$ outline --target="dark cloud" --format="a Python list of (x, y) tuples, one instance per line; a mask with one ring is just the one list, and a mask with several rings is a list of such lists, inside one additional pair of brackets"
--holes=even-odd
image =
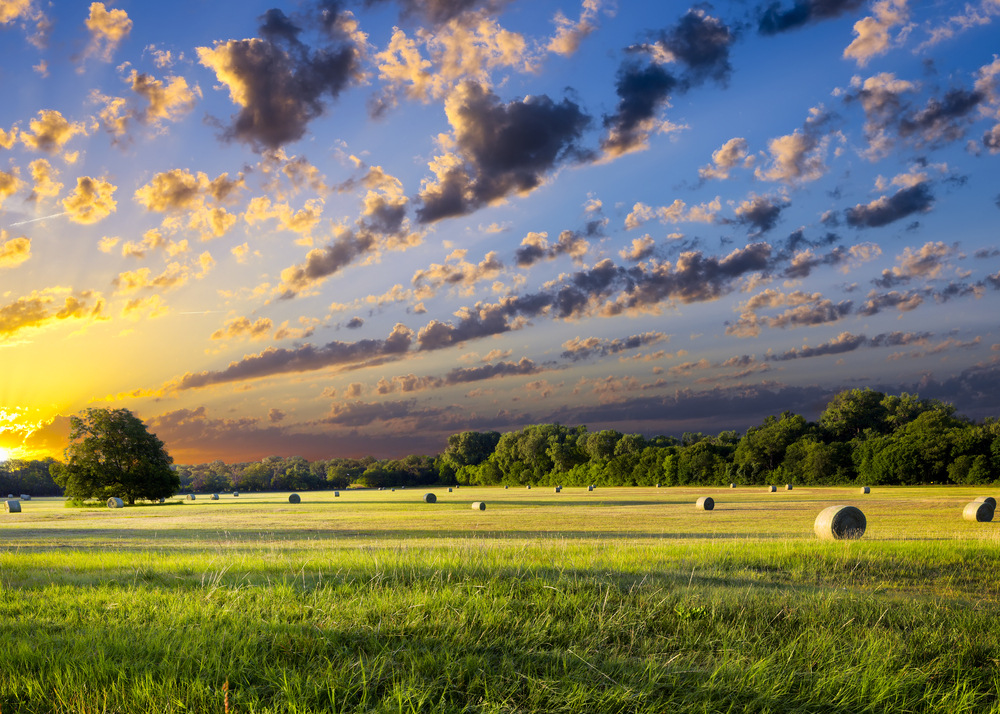
[(812, 0), (805, 2), (796, 2), (790, 9), (785, 9), (777, 2), (770, 4), (761, 14), (758, 27), (758, 33), (765, 35), (772, 35), (799, 28), (807, 24), (838, 17), (843, 14), (856, 11), (863, 5), (863, 0)]
[(850, 314), (853, 307), (853, 301), (848, 300), (835, 304), (827, 298), (811, 305), (801, 305), (790, 309), (774, 317), (767, 318), (768, 325), (773, 328), (812, 326), (834, 322), (838, 321)]
[(689, 85), (699, 84), (707, 79), (712, 79), (723, 84), (727, 82), (732, 70), (729, 60), (729, 51), (736, 38), (733, 32), (723, 22), (698, 9), (688, 11), (673, 28), (661, 32), (657, 43), (669, 52), (687, 68), (685, 82)]
[(359, 401), (334, 405), (329, 416), (320, 419), (317, 423), (358, 428), (369, 425), (376, 421), (387, 422), (410, 419), (431, 418), (437, 418), (446, 414), (451, 408), (416, 407), (416, 399), (392, 402), (377, 402), (367, 403)]
[(285, 299), (293, 298), (298, 292), (323, 279), (339, 271), (361, 256), (371, 252), (377, 243), (377, 236), (371, 233), (349, 231), (322, 248), (314, 249), (309, 252), (303, 264), (293, 266), (282, 271), (282, 280), (286, 289), (280, 296)]
[[(544, 236), (539, 234), (531, 234), (522, 241), (522, 245), (515, 252), (515, 262), (520, 267), (529, 267), (542, 260), (552, 260), (562, 255), (569, 255), (578, 260), (584, 255), (589, 247), (589, 243), (578, 233), (574, 231), (566, 230), (560, 233), (557, 243), (549, 245)], [(600, 224), (597, 231), (603, 226), (603, 222), (590, 222)], [(587, 235), (594, 235), (590, 231), (589, 223)]]
[(236, 139), (260, 149), (276, 149), (303, 136), (309, 123), (325, 112), (327, 99), (333, 99), (361, 76), (360, 52), (346, 32), (340, 30), (342, 16), (334, 4), (326, 3), (322, 15), (327, 18), (327, 46), (312, 49), (298, 38), (304, 29), (278, 9), (270, 9), (261, 17), (260, 38), (219, 42), (212, 48), (198, 48), (200, 62), (215, 71), (219, 79), (228, 86), (240, 109), (222, 135), (227, 139)]
[(712, 79), (725, 86), (732, 71), (729, 59), (729, 50), (735, 40), (735, 34), (724, 23), (699, 9), (687, 12), (673, 28), (661, 30), (653, 44), (638, 45), (628, 48), (629, 52), (656, 56), (669, 55), (685, 68), (680, 78), (667, 71), (655, 61), (644, 65), (633, 59), (626, 60), (617, 73), (616, 90), (619, 100), (615, 113), (604, 117), (604, 126), (607, 132), (600, 145), (605, 155), (615, 157), (643, 148), (655, 126), (658, 113), (674, 91), (681, 93)]
[(756, 196), (744, 202), (736, 210), (737, 222), (751, 228), (753, 236), (759, 236), (773, 229), (778, 221), (782, 211), (792, 204), (788, 201), (780, 197), (766, 196)]
[(466, 368), (455, 368), (448, 372), (445, 378), (445, 382), (450, 385), (459, 384), (511, 376), (523, 376), (536, 374), (544, 370), (531, 360), (523, 357), (519, 362), (511, 362), (501, 361), (494, 364), (489, 364), (478, 367)]
[(991, 286), (993, 289), (1000, 290), (1000, 272), (990, 275), (985, 278), (985, 283)]
[(245, 356), (239, 361), (231, 362), (224, 370), (185, 374), (169, 386), (181, 390), (201, 388), (213, 385), (257, 379), (282, 374), (307, 372), (337, 366), (346, 366), (398, 358), (409, 350), (413, 335), (412, 330), (398, 323), (386, 340), (369, 339), (353, 342), (334, 341), (322, 346), (306, 344), (293, 349), (270, 347), (259, 353)]
[(563, 344), (565, 351), (560, 355), (565, 359), (569, 359), (575, 362), (594, 357), (603, 357), (669, 340), (669, 336), (661, 332), (654, 331), (626, 337), (608, 340), (602, 338), (572, 339)]
[(947, 92), (942, 99), (931, 98), (923, 109), (900, 119), (898, 130), (900, 136), (905, 138), (916, 137), (918, 145), (941, 145), (963, 138), (971, 114), (986, 97), (982, 92), (954, 89)]
[(904, 293), (893, 291), (886, 293), (878, 293), (874, 290), (867, 296), (867, 300), (858, 308), (858, 314), (868, 317), (879, 313), (883, 310), (889, 308), (896, 308), (902, 312), (909, 312), (920, 306), (924, 301), (924, 295), (927, 291), (910, 290)]
[(424, 204), (417, 212), (420, 223), (430, 223), (449, 217), (465, 215), (486, 204), (514, 193), (526, 194), (539, 186), (548, 172), (565, 162), (587, 160), (591, 155), (577, 144), (592, 118), (567, 98), (558, 103), (544, 95), (527, 97), (504, 103), (487, 87), (467, 80), (449, 100), (449, 110), (454, 116), (453, 121), (457, 151), (464, 160), (463, 165), (443, 170), (438, 176), (438, 181), (425, 187), (418, 198)]
[(783, 353), (767, 355), (765, 361), (785, 361), (852, 352), (862, 347), (870, 347), (874, 348), (904, 346), (912, 344), (923, 344), (934, 335), (930, 332), (906, 333), (897, 331), (890, 333), (882, 333), (870, 339), (863, 335), (854, 335), (848, 332), (841, 333), (837, 338), (813, 347), (806, 345), (800, 349), (794, 348)]
[(990, 247), (992, 248), (985, 248), (979, 249), (974, 252), (974, 258), (979, 259), (985, 259), (997, 257), (1000, 257), (1000, 250)]
[(929, 211), (935, 200), (926, 182), (921, 182), (912, 186), (901, 189), (891, 196), (884, 196), (867, 204), (858, 204), (854, 207), (845, 210), (845, 216), (848, 225), (855, 228), (878, 227), (884, 226), (918, 212)]
[(364, 322), (365, 322), (363, 318), (355, 316), (348, 321), (344, 326), (348, 329), (357, 329), (363, 326)]
[(501, 9), (510, 0), (365, 0), (365, 6), (370, 7), (395, 2), (400, 8), (400, 19), (405, 20), (416, 18), (437, 26), (443, 25), (454, 19), (465, 16), (476, 15), (481, 11), (492, 14)]

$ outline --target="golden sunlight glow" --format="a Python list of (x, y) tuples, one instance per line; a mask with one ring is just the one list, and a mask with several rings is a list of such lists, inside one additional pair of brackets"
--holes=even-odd
[(11, 458), (11, 450), (1, 447), (0, 448), (0, 463), (3, 463)]

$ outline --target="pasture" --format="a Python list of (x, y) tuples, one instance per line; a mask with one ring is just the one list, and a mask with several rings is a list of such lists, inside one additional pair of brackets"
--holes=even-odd
[[(287, 494), (242, 494), (117, 509), (64, 507), (62, 499), (33, 498), (19, 514), (0, 513), (0, 712), (13, 712), (425, 712), (1000, 712), (1000, 524), (962, 521), (962, 507), (978, 495), (995, 495), (989, 487), (874, 488), (869, 496), (853, 488), (798, 488), (768, 494), (764, 487), (716, 488), (531, 488), (426, 487), (379, 491), (301, 492), (302, 503), (290, 504)], [(867, 515), (868, 531), (860, 541), (822, 542), (811, 531), (816, 514), (831, 504), (855, 505)], [(695, 500), (707, 495), (716, 500), (715, 511), (696, 511)]]

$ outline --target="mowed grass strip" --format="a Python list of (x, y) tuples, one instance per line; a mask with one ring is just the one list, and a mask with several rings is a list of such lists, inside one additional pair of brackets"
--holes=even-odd
[[(0, 623), (0, 706), (4, 712), (84, 712), (223, 711), (223, 684), (229, 682), (231, 712), (420, 711), (528, 712), (799, 711), (819, 712), (998, 711), (1000, 564), (997, 524), (971, 524), (951, 504), (972, 498), (955, 490), (897, 489), (859, 505), (869, 518), (869, 534), (860, 542), (819, 543), (811, 534), (811, 517), (849, 490), (819, 489), (731, 498), (707, 490), (606, 489), (504, 498), (502, 489), (462, 489), (454, 495), (438, 489), (438, 504), (424, 504), (419, 493), (343, 493), (335, 504), (308, 493), (290, 517), (286, 496), (270, 494), (195, 505), (101, 511), (62, 508), (61, 502), (32, 501), (25, 520), (0, 522)], [(896, 529), (876, 524), (878, 510), (912, 512)], [(715, 512), (695, 512), (694, 499), (708, 492), (720, 501)], [(489, 511), (472, 512), (471, 500), (487, 501)], [(728, 503), (734, 520), (719, 523)]]

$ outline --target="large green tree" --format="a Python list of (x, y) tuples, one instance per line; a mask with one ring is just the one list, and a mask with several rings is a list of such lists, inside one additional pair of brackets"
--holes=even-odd
[(101, 498), (118, 497), (133, 505), (137, 499), (155, 500), (173, 495), (180, 487), (180, 478), (170, 467), (173, 461), (160, 440), (148, 431), (144, 423), (126, 409), (87, 409), (83, 415), (71, 417), (70, 445), (65, 452), (67, 463), (52, 465), (52, 476), (63, 489), (68, 498)]

